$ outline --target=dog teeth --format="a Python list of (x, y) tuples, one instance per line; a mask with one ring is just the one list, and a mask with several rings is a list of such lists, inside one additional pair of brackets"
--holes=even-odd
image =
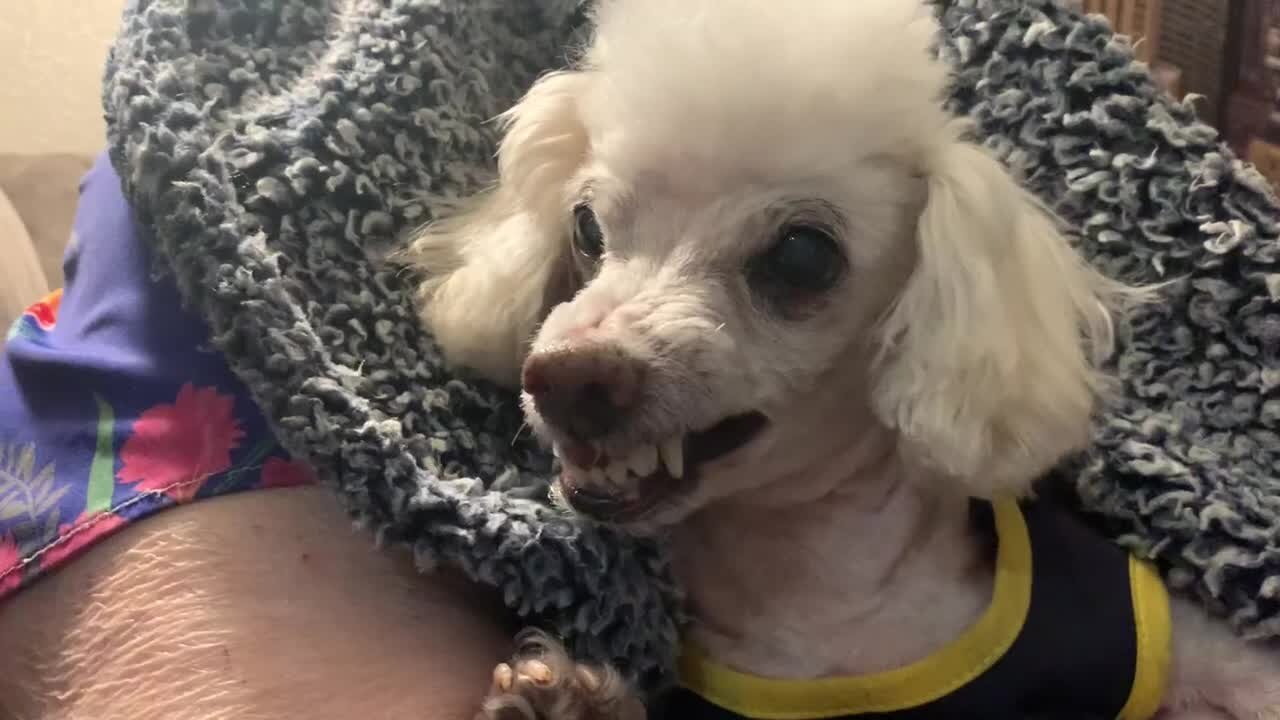
[(589, 481), (593, 483), (607, 483), (616, 487), (624, 486), (630, 477), (645, 478), (655, 473), (661, 464), (672, 478), (683, 478), (684, 467), (683, 436), (666, 440), (659, 445), (645, 445), (635, 448), (627, 458), (616, 460), (612, 460), (605, 465), (597, 465), (581, 469), (585, 472)]
[(673, 479), (682, 479), (684, 468), (683, 445), (683, 437), (676, 437), (664, 441), (658, 449), (662, 462)]
[(640, 477), (646, 477), (652, 474), (657, 470), (658, 462), (658, 448), (653, 445), (644, 445), (633, 452), (626, 462), (627, 467), (636, 475)]
[(627, 478), (627, 466), (624, 462), (618, 461), (614, 461), (608, 465), (605, 471), (611, 483), (617, 486), (623, 485)]

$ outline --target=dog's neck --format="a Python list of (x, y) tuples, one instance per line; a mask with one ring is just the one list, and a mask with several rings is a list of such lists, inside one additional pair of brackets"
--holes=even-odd
[(966, 500), (931, 495), (901, 475), (894, 462), (861, 469), (833, 486), (811, 493), (798, 492), (794, 501), (716, 502), (685, 521), (673, 533), (673, 560), (677, 576), (687, 590), (694, 621), (690, 636), (714, 661), (753, 675), (784, 679), (866, 674), (900, 667), (929, 655), (955, 638), (977, 619), (991, 599), (992, 567), (970, 527)]

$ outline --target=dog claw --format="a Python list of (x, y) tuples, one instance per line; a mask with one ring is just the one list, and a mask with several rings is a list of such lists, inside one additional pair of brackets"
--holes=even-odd
[(495, 665), (490, 693), (483, 701), (475, 720), (645, 720), (644, 705), (612, 669), (575, 663), (561, 645), (547, 636), (536, 633), (523, 633), (518, 642), (518, 649), (512, 660)]
[(551, 667), (540, 661), (536, 660), (532, 660), (521, 664), (520, 671), (521, 678), (527, 678), (540, 685), (551, 685), (554, 677)]
[(500, 663), (494, 668), (493, 675), (493, 687), (503, 692), (507, 692), (512, 688), (515, 676), (512, 667), (505, 663)]

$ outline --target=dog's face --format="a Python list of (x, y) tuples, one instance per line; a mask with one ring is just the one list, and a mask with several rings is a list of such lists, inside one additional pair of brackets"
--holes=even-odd
[(1107, 348), (1111, 326), (1102, 297), (1111, 288), (1077, 260), (1044, 211), (982, 150), (966, 142), (939, 104), (947, 74), (928, 52), (936, 28), (925, 6), (903, 0), (813, 0), (800, 12), (784, 3), (671, 0), (607, 0), (598, 6), (595, 41), (579, 69), (546, 77), (507, 115), (497, 188), (471, 211), (429, 230), (415, 245), (421, 264), (432, 276), (424, 287), (425, 317), (450, 359), (502, 381), (519, 382), (530, 426), (558, 453), (565, 468), (558, 486), (568, 504), (591, 515), (641, 528), (667, 524), (725, 496), (782, 497), (837, 482), (886, 453), (908, 472), (946, 479), (972, 495), (1018, 490), (1085, 438), (1097, 378), (1087, 350)]
[(575, 176), (562, 209), (572, 230), (566, 235), (567, 255), (580, 290), (551, 310), (536, 335), (523, 369), (524, 408), (532, 429), (553, 444), (564, 468), (560, 486), (569, 505), (615, 521), (667, 523), (714, 499), (744, 492), (800, 472), (814, 472), (857, 432), (873, 432), (864, 383), (875, 347), (873, 327), (910, 273), (914, 221), (923, 201), (923, 184), (905, 164), (890, 157), (850, 157), (848, 167), (825, 177), (808, 176), (805, 167), (790, 167), (781, 152), (756, 172), (726, 175), (722, 163), (702, 168), (697, 161), (632, 163), (627, 146), (612, 149), (627, 156), (616, 164), (609, 152), (599, 153)]

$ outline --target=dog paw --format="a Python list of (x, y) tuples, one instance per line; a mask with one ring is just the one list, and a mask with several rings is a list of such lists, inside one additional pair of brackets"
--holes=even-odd
[(639, 699), (614, 669), (575, 663), (561, 644), (543, 633), (527, 629), (516, 638), (517, 650), (511, 661), (495, 666), (492, 685), (475, 720), (645, 720), (645, 711)]

